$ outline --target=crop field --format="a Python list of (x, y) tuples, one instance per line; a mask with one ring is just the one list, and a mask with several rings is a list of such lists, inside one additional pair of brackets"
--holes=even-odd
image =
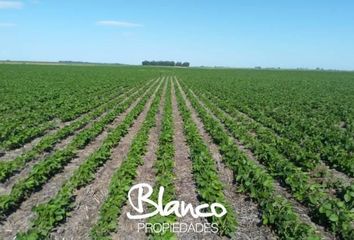
[[(159, 67), (0, 64), (0, 239), (202, 239), (354, 239), (354, 72), (276, 70), (182, 68)], [(141, 214), (134, 205), (142, 197), (142, 193), (131, 191), (140, 182), (152, 187), (151, 202), (162, 203), (159, 213), (146, 218), (134, 219), (127, 216)], [(145, 213), (154, 212), (157, 207), (146, 201), (140, 208)], [(192, 215), (193, 208), (206, 206), (197, 217)], [(182, 201), (193, 206), (183, 215), (183, 206)], [(182, 225), (190, 227), (185, 231), (180, 229)], [(202, 231), (197, 231), (196, 226), (202, 226)]]

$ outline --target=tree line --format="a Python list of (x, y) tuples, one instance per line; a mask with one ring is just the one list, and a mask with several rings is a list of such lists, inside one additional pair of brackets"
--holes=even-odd
[(146, 60), (142, 62), (142, 65), (145, 66), (149, 65), (152, 66), (170, 66), (185, 67), (189, 67), (190, 65), (190, 63), (188, 62), (182, 62), (166, 61), (148, 61)]

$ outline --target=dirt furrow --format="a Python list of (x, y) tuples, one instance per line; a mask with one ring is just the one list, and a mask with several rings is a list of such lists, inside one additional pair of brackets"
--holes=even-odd
[(3, 154), (0, 158), (0, 161), (10, 161), (30, 150), (42, 140), (46, 135), (50, 135), (54, 133), (64, 127), (66, 123), (61, 122), (59, 119), (53, 121), (58, 123), (55, 124), (57, 128), (46, 130), (43, 135), (35, 138), (29, 142), (25, 144), (21, 147), (13, 150), (5, 150), (4, 149)]
[[(340, 184), (347, 187), (354, 183), (354, 178), (350, 177), (344, 173), (332, 168), (331, 168), (323, 162), (321, 161), (315, 169), (316, 170), (311, 171), (311, 174), (315, 176), (315, 178), (316, 180), (321, 182), (322, 181), (325, 183), (329, 184), (333, 183), (340, 182)], [(321, 179), (317, 179), (316, 175), (320, 172), (322, 172), (324, 177), (320, 178)], [(334, 188), (330, 189), (334, 192), (337, 190)]]
[[(110, 129), (108, 126), (104, 131), (83, 149), (77, 152), (77, 157), (70, 162), (64, 169), (60, 174), (58, 174), (45, 184), (41, 190), (33, 194), (25, 201), (20, 205), (22, 206), (9, 216), (7, 218), (5, 222), (0, 225), (0, 236), (4, 237), (4, 239), (13, 239), (17, 232), (23, 232), (27, 230), (29, 226), (31, 219), (35, 218), (32, 208), (37, 205), (43, 203), (47, 201), (57, 193), (64, 182), (69, 179), (72, 174), (88, 156), (98, 149), (101, 144), (108, 134)], [(135, 106), (138, 102), (141, 97), (135, 101), (124, 113), (120, 114), (117, 118), (116, 124), (122, 122), (125, 117)], [(92, 194), (91, 196), (88, 198), (92, 198)]]
[[(12, 176), (4, 183), (0, 183), (0, 195), (2, 195), (9, 194), (13, 186), (20, 180), (28, 176), (33, 166), (47, 157), (57, 150), (62, 149), (71, 142), (76, 135), (82, 131), (91, 127), (94, 122), (98, 121), (108, 114), (110, 110), (105, 111), (103, 114), (96, 118), (91, 120), (87, 125), (82, 128), (78, 130), (73, 132), (73, 134), (55, 144), (52, 151), (42, 153), (42, 154), (26, 164), (25, 168), (20, 171)], [(110, 129), (118, 123), (116, 122), (120, 120), (117, 117), (111, 124), (107, 125), (107, 128)], [(124, 102), (129, 98), (128, 96), (120, 102)], [(139, 90), (136, 90), (133, 94), (137, 92)], [(125, 95), (131, 91), (128, 91)]]
[(190, 109), (192, 118), (196, 124), (200, 133), (207, 145), (213, 157), (216, 161), (218, 173), (219, 177), (223, 183), (224, 187), (224, 193), (227, 200), (232, 206), (236, 214), (238, 223), (238, 228), (236, 234), (237, 239), (275, 239), (275, 236), (268, 227), (261, 225), (262, 220), (260, 214), (257, 204), (253, 202), (244, 194), (236, 193), (237, 186), (234, 182), (233, 172), (225, 166), (222, 161), (222, 157), (219, 151), (219, 147), (215, 144), (214, 144), (212, 139), (206, 131), (202, 122), (186, 96), (178, 81), (177, 80), (177, 85), (180, 89), (187, 106)]
[[(292, 204), (294, 211), (298, 214), (302, 221), (308, 224), (313, 226), (325, 239), (336, 239), (330, 233), (326, 232), (324, 228), (321, 226), (313, 222), (309, 216), (309, 210), (304, 206), (295, 200), (290, 193), (288, 193), (286, 189), (280, 185), (278, 181), (275, 180), (274, 182), (276, 193), (284, 197)], [(265, 166), (258, 162), (256, 158), (250, 150), (242, 143), (237, 139), (233, 138), (234, 142), (238, 148), (246, 154), (249, 160), (256, 164), (258, 166), (266, 171), (268, 170)], [(212, 117), (220, 122), (218, 118), (206, 107), (196, 95), (194, 95), (198, 101), (208, 112)], [(230, 132), (225, 128), (223, 129), (228, 132), (230, 136), (231, 136)], [(258, 223), (261, 224), (261, 222)]]
[[(354, 183), (354, 179), (343, 172), (337, 170), (331, 167), (325, 162), (320, 159), (320, 161), (317, 166), (318, 167), (311, 171), (310, 170), (310, 174), (316, 175), (316, 172), (321, 171), (327, 176), (329, 177), (326, 177), (332, 181), (330, 182), (340, 182), (343, 186), (347, 186), (353, 183)], [(282, 137), (275, 133), (274, 130), (266, 126), (252, 117), (247, 114), (236, 109), (237, 113), (241, 115), (247, 121), (251, 123), (253, 122), (258, 124), (263, 128), (273, 133), (275, 137), (280, 138), (286, 139), (286, 137)], [(224, 114), (232, 118), (233, 118), (230, 114), (220, 109)], [(191, 89), (192, 94), (196, 97), (196, 95)], [(252, 135), (256, 136), (256, 133), (253, 132)], [(205, 93), (204, 96), (206, 96)]]
[[(187, 203), (191, 203), (194, 207), (200, 205), (199, 201), (195, 182), (193, 178), (192, 165), (191, 159), (189, 158), (190, 154), (190, 151), (186, 141), (186, 138), (184, 134), (183, 121), (180, 112), (179, 113), (175, 92), (175, 86), (176, 85), (172, 84), (172, 111), (174, 122), (174, 129), (175, 163), (175, 167), (174, 171), (176, 176), (175, 183), (176, 193), (176, 197), (178, 201), (183, 201)], [(179, 239), (200, 239), (201, 237), (204, 239), (222, 239), (218, 235), (210, 233), (178, 232), (176, 234)], [(193, 224), (193, 225), (206, 223), (208, 221), (203, 218), (194, 218), (189, 214), (188, 214), (182, 218), (177, 219), (179, 223)]]
[[(107, 161), (105, 165), (99, 169), (95, 175), (95, 180), (89, 185), (76, 191), (75, 207), (67, 221), (58, 227), (51, 235), (52, 239), (89, 239), (89, 230), (97, 221), (100, 207), (108, 195), (108, 188), (112, 177), (117, 168), (118, 169), (128, 152), (133, 139), (140, 128), (152, 103), (153, 95), (149, 100), (143, 112), (138, 117), (131, 128), (129, 129), (127, 134), (122, 138), (117, 147), (113, 150), (111, 159)], [(154, 94), (156, 94), (157, 87)]]
[[(153, 186), (155, 182), (155, 178), (154, 163), (156, 159), (156, 152), (158, 147), (159, 135), (161, 130), (162, 118), (164, 102), (164, 97), (166, 93), (167, 82), (166, 81), (164, 88), (158, 111), (156, 117), (156, 125), (150, 130), (148, 143), (147, 147), (147, 151), (143, 159), (145, 164), (139, 166), (137, 170), (137, 176), (133, 184), (143, 183), (147, 183)], [(121, 214), (118, 219), (118, 228), (117, 232), (113, 234), (112, 239), (146, 239), (147, 237), (144, 231), (138, 229), (138, 223), (145, 223), (145, 220), (138, 220), (134, 221), (127, 218), (127, 213), (130, 212), (134, 212), (134, 211), (130, 204), (126, 204), (123, 208)], [(132, 196), (133, 201), (137, 199), (137, 195), (134, 193)]]
[[(29, 151), (35, 147), (45, 136), (53, 134), (66, 126), (67, 126), (76, 121), (87, 115), (89, 113), (83, 113), (83, 114), (76, 118), (70, 121), (64, 122), (59, 119), (57, 119), (51, 120), (55, 123), (55, 128), (53, 129), (46, 130), (43, 135), (35, 138), (29, 142), (24, 144), (23, 146), (13, 150), (5, 151), (4, 151), (2, 156), (0, 156), (0, 161), (9, 161), (13, 160), (17, 157)], [(112, 101), (122, 95), (122, 94), (117, 95), (119, 96), (115, 96), (108, 100), (107, 103)], [(90, 112), (95, 110), (101, 106), (102, 105), (92, 109)]]

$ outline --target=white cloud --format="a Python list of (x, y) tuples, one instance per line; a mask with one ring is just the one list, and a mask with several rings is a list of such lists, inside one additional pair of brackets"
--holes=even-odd
[(0, 21), (0, 27), (14, 27), (17, 25), (14, 23), (1, 23)]
[(107, 20), (103, 20), (101, 21), (97, 21), (96, 24), (102, 26), (108, 26), (124, 28), (130, 28), (139, 27), (143, 27), (143, 25), (135, 23), (121, 21)]
[(0, 9), (19, 9), (23, 7), (23, 3), (19, 1), (0, 1)]

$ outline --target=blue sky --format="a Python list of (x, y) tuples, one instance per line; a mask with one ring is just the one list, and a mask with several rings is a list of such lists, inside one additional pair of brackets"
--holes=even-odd
[(299, 67), (313, 68), (318, 67), (334, 69), (354, 69), (354, 1), (348, 0), (295, 0), (223, 0), (188, 0), (170, 1), (164, 0), (94, 1), (64, 0), (58, 1), (42, 0), (0, 1), (0, 59), (23, 60), (74, 60), (100, 62), (114, 62), (138, 64), (143, 60), (165, 60), (190, 61), (192, 65), (247, 67), (257, 66), (294, 68)]

